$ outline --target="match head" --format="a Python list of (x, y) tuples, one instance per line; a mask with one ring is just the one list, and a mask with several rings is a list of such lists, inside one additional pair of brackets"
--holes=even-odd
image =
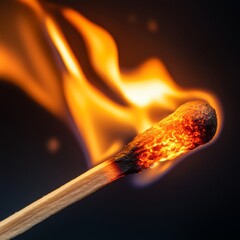
[(182, 105), (173, 113), (156, 124), (151, 128), (147, 130), (143, 133), (138, 135), (118, 154), (114, 157), (116, 162), (122, 170), (128, 173), (134, 173), (142, 171), (142, 170), (150, 167), (154, 162), (172, 160), (180, 155), (208, 142), (212, 139), (216, 132), (217, 126), (217, 117), (215, 111), (206, 101), (196, 100), (194, 101), (188, 102)]
[[(180, 106), (172, 115), (173, 118), (174, 114), (176, 119), (179, 118), (182, 123), (183, 129), (185, 129), (189, 136), (189, 137), (192, 136), (191, 141), (192, 139), (192, 146), (191, 144), (192, 149), (200, 145), (202, 145), (210, 141), (214, 136), (216, 132), (217, 128), (217, 116), (215, 111), (213, 107), (212, 107), (205, 101), (200, 100), (196, 100), (194, 101), (188, 102)], [(190, 144), (191, 140), (189, 143)]]

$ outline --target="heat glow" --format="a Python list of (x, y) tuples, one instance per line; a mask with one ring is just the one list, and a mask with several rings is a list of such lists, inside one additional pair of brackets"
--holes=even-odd
[[(74, 123), (74, 129), (82, 139), (83, 145), (87, 152), (90, 165), (95, 165), (119, 151), (132, 137), (148, 128), (167, 114), (173, 111), (184, 102), (194, 99), (204, 99), (216, 109), (218, 116), (221, 116), (221, 110), (217, 99), (213, 94), (196, 89), (186, 90), (177, 86), (160, 60), (155, 58), (148, 59), (135, 69), (124, 71), (119, 67), (117, 46), (113, 38), (106, 30), (92, 22), (75, 10), (46, 3), (42, 4), (37, 1), (23, 0), (9, 4), (5, 3), (4, 7), (0, 9), (0, 75), (1, 79), (17, 86), (27, 93), (31, 98), (54, 115), (69, 124)], [(77, 49), (73, 49), (70, 39), (63, 28), (59, 17), (82, 38), (86, 47), (90, 65), (104, 87), (100, 87), (90, 81), (75, 53)], [(153, 165), (151, 169), (138, 176), (138, 181), (144, 184), (150, 182), (170, 168), (174, 164), (170, 152), (168, 157)], [(179, 147), (173, 142), (167, 143), (171, 152)], [(177, 137), (178, 132), (171, 132), (173, 136)], [(58, 13), (58, 18), (54, 15)]]
[[(215, 111), (212, 107), (205, 102), (197, 100), (195, 101), (188, 102), (179, 107), (175, 112), (168, 116), (148, 130), (138, 136), (132, 141), (131, 145), (136, 145), (134, 153), (139, 160), (139, 166), (144, 169), (149, 168), (152, 164), (176, 159), (177, 157), (194, 149), (210, 141), (216, 132), (217, 126), (217, 119)], [(145, 139), (142, 142), (141, 139)]]

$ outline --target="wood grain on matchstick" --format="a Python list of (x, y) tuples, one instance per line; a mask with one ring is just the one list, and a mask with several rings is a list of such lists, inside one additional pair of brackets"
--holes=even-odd
[(119, 178), (121, 174), (114, 164), (111, 162), (107, 161), (95, 167), (52, 192), (45, 196), (18, 212), (17, 212), (1, 222), (0, 223), (0, 240), (10, 239), (22, 233), (29, 229), (33, 226), (66, 207), (75, 202), (80, 200), (85, 197), (102, 187)]

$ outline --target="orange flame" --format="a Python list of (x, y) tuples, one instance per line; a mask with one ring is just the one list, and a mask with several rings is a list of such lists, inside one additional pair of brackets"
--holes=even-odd
[[(0, 77), (20, 87), (37, 102), (53, 114), (67, 122), (66, 116), (70, 113), (84, 142), (92, 165), (96, 164), (120, 150), (129, 139), (148, 128), (168, 113), (173, 111), (184, 102), (197, 98), (207, 100), (221, 116), (221, 110), (217, 98), (208, 92), (197, 90), (185, 90), (177, 86), (159, 59), (149, 59), (136, 69), (124, 73), (119, 67), (117, 46), (111, 35), (107, 31), (90, 21), (74, 10), (50, 5), (42, 5), (38, 1), (22, 0), (12, 4), (6, 5), (0, 12), (1, 19), (0, 24), (1, 28), (0, 49)], [(107, 90), (98, 88), (89, 81), (76, 56), (70, 42), (60, 26), (60, 22), (53, 16), (52, 12), (57, 12), (83, 39), (86, 45), (91, 66), (100, 79)], [(171, 161), (165, 161), (149, 171), (140, 175), (139, 181), (148, 182), (165, 172), (172, 165)], [(9, 27), (8, 14), (12, 16), (13, 27)], [(111, 98), (106, 94), (108, 90), (116, 97)]]
[(217, 128), (217, 120), (215, 110), (209, 105), (205, 101), (196, 101), (188, 102), (182, 105), (173, 113), (143, 133), (134, 138), (134, 140), (129, 144), (134, 146), (134, 154), (138, 156), (139, 162), (139, 166), (142, 168), (148, 168), (156, 162), (160, 162), (172, 160), (179, 156), (204, 144), (211, 140), (214, 135)]

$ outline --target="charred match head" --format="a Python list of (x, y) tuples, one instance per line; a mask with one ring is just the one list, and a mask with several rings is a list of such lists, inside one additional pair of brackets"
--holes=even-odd
[(153, 126), (153, 127), (147, 130), (143, 133), (136, 136), (120, 153), (115, 156), (115, 161), (118, 166), (124, 173), (124, 174), (140, 172), (144, 169), (148, 168), (154, 163), (160, 161), (172, 160), (184, 153), (208, 142), (212, 139), (215, 134), (217, 127), (217, 118), (215, 110), (205, 101), (196, 100), (196, 101), (187, 102), (181, 106), (173, 113)]

